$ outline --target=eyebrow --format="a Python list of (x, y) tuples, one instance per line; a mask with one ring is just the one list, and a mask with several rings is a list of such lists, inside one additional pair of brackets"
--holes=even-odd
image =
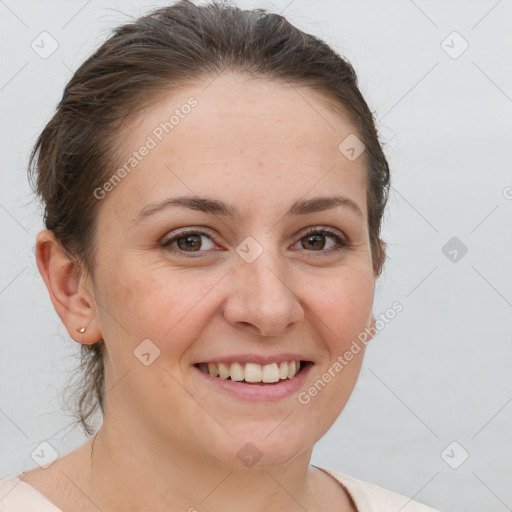
[[(161, 210), (171, 207), (181, 207), (212, 214), (236, 218), (240, 218), (240, 213), (234, 206), (219, 200), (206, 197), (192, 196), (182, 196), (169, 198), (157, 203), (153, 203), (148, 205), (142, 209), (134, 220), (136, 222)], [(339, 206), (344, 207), (355, 213), (360, 217), (364, 219), (363, 213), (358, 205), (352, 199), (341, 196), (330, 196), (307, 199), (300, 199), (293, 204), (288, 210), (285, 215), (287, 217), (294, 215), (304, 215), (322, 211)]]

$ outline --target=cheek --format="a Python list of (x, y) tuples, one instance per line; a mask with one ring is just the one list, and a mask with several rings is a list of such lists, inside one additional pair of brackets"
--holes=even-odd
[(211, 275), (208, 279), (184, 273), (180, 274), (164, 269), (129, 269), (120, 266), (115, 273), (106, 278), (104, 287), (107, 291), (103, 296), (106, 305), (112, 313), (111, 318), (106, 318), (111, 336), (116, 345), (121, 345), (124, 351), (129, 343), (133, 349), (145, 339), (150, 339), (164, 354), (180, 356), (199, 334), (205, 320), (212, 312), (204, 309), (208, 301), (203, 300), (206, 293), (213, 286)]
[(299, 401), (305, 408), (312, 419), (320, 425), (330, 426), (340, 414), (349, 399), (357, 381), (363, 361), (366, 345), (357, 338), (370, 324), (374, 293), (373, 276), (363, 269), (360, 273), (354, 271), (346, 276), (341, 275), (328, 281), (311, 305), (321, 340), (320, 348), (326, 348), (328, 352), (323, 360), (319, 378), (308, 388), (304, 389)]
[(374, 282), (372, 274), (366, 269), (350, 269), (350, 271), (329, 277), (322, 287), (320, 287), (311, 302), (311, 306), (315, 313), (322, 321), (325, 326), (329, 339), (335, 338), (337, 342), (346, 341), (367, 327), (372, 310), (374, 294)]

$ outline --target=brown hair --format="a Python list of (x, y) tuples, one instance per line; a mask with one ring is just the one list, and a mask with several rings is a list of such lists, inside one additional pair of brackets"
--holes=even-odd
[[(389, 192), (389, 168), (378, 137), (373, 116), (358, 88), (356, 75), (351, 65), (323, 41), (296, 28), (283, 17), (263, 9), (244, 10), (224, 2), (198, 6), (187, 0), (182, 0), (172, 5), (161, 8), (115, 30), (112, 36), (80, 66), (67, 85), (54, 115), (37, 139), (29, 160), (29, 181), (44, 204), (44, 221), (47, 229), (53, 231), (61, 247), (79, 270), (84, 269), (94, 278), (95, 221), (100, 203), (92, 192), (110, 178), (120, 158), (120, 134), (127, 116), (182, 87), (209, 76), (215, 76), (225, 70), (245, 73), (257, 79), (280, 80), (314, 89), (334, 108), (349, 115), (359, 137), (366, 146), (368, 223), (372, 255), (376, 275), (380, 275), (385, 259), (385, 244), (380, 238), (380, 228)], [(81, 366), (83, 377), (80, 383), (75, 412), (76, 418), (88, 435), (93, 434), (87, 420), (100, 408), (104, 414), (104, 375), (103, 356), (104, 344), (101, 340), (94, 345), (81, 345)]]

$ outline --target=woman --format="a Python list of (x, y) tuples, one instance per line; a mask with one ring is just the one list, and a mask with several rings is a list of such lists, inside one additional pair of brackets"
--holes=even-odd
[(55, 114), (37, 140), (31, 159), (36, 191), (44, 201), (46, 229), (37, 234), (36, 261), (56, 310), (72, 338), (82, 345), (86, 373), (77, 416), (87, 433), (93, 434), (88, 421), (99, 406), (103, 415), (103, 425), (91, 440), (65, 456), (2, 481), (0, 510), (77, 511), (101, 510), (230, 511), (430, 511), (434, 509), (387, 490), (336, 471), (309, 465), (313, 447), (340, 415), (357, 381), (366, 345), (376, 329), (372, 308), (375, 284), (385, 261), (385, 245), (379, 236), (389, 185), (389, 171), (368, 106), (358, 90), (353, 68), (323, 42), (302, 32), (277, 15), (214, 4), (198, 6), (184, 0), (121, 27), (74, 73)]

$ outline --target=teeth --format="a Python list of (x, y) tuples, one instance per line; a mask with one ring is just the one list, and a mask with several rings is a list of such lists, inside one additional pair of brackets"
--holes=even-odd
[(274, 363), (265, 365), (261, 365), (253, 363), (201, 363), (197, 366), (205, 373), (209, 373), (210, 375), (224, 379), (230, 378), (234, 381), (244, 381), (254, 383), (262, 382), (265, 383), (274, 383), (280, 380), (293, 378), (300, 371), (300, 361), (288, 361), (290, 362)]
[(230, 375), (230, 371), (229, 367), (222, 363), (219, 363), (218, 367), (219, 373), (220, 378), (225, 379), (227, 379)]
[(262, 382), (270, 383), (279, 381), (279, 368), (277, 363), (274, 363), (263, 366), (263, 373)]
[(247, 382), (261, 382), (263, 374), (262, 367), (261, 365), (252, 363), (246, 363), (244, 371), (244, 377)]
[(208, 366), (208, 372), (212, 375), (216, 377), (219, 376), (219, 371), (218, 366), (212, 363), (210, 363), (206, 366)]
[(288, 364), (287, 362), (283, 362), (280, 366), (280, 376), (279, 374), (280, 379), (287, 379), (288, 377)]
[(231, 365), (230, 374), (231, 380), (236, 381), (240, 381), (244, 380), (244, 368), (238, 363), (232, 363)]

